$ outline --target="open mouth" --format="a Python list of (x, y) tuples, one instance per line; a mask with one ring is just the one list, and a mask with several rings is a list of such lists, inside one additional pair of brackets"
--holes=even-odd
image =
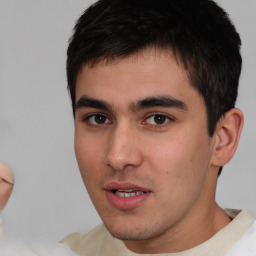
[(111, 182), (113, 183), (108, 183), (104, 188), (108, 202), (115, 208), (121, 210), (127, 210), (134, 209), (138, 207), (149, 198), (152, 192), (148, 189), (139, 186), (131, 183), (121, 183)]
[(126, 198), (142, 195), (148, 192), (144, 191), (143, 191), (135, 189), (128, 189), (126, 190), (112, 190), (112, 194), (113, 193), (117, 196), (119, 197)]

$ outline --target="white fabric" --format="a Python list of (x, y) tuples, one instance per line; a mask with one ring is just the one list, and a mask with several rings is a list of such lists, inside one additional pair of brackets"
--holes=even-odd
[(254, 223), (251, 227), (244, 235), (231, 249), (225, 256), (256, 256), (256, 222), (254, 222)]
[[(225, 210), (228, 215), (233, 219), (230, 223), (208, 240), (201, 244), (191, 249), (182, 252), (157, 254), (137, 254), (127, 249), (123, 241), (113, 238), (109, 232), (106, 229), (104, 225), (100, 225), (88, 233), (80, 234), (82, 233), (74, 233), (65, 238), (61, 242), (67, 245), (80, 256), (138, 256), (142, 255), (149, 256), (223, 256), (256, 256), (253, 249), (255, 242), (255, 226), (253, 217), (245, 211), (231, 210)], [(246, 248), (249, 246), (247, 250), (242, 248)], [(238, 249), (234, 248), (238, 246)]]
[(67, 245), (57, 243), (53, 244), (46, 243), (40, 244), (39, 243), (28, 246), (28, 245), (23, 243), (23, 242), (10, 239), (3, 236), (2, 221), (1, 215), (0, 217), (0, 256), (78, 256), (71, 249), (66, 246)]
[(50, 246), (49, 244), (45, 245), (34, 245), (28, 246), (22, 243), (23, 242), (13, 241), (6, 241), (4, 238), (0, 243), (0, 256), (78, 256), (73, 251), (63, 244), (58, 244), (52, 245)]

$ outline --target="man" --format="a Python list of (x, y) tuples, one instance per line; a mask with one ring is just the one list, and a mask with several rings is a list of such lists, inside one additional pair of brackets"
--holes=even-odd
[(239, 78), (241, 69), (240, 38), (225, 12), (211, 0), (144, 0), (138, 1), (100, 0), (85, 11), (78, 21), (68, 48), (67, 75), (75, 120), (75, 152), (84, 183), (94, 205), (104, 223), (87, 234), (74, 233), (61, 241), (66, 244), (79, 255), (159, 255), (242, 255), (255, 255), (256, 250), (255, 246), (256, 232), (253, 218), (246, 211), (224, 210), (219, 207), (215, 200), (216, 185), (223, 166), (232, 158), (237, 147), (243, 123), (243, 114), (235, 105)]

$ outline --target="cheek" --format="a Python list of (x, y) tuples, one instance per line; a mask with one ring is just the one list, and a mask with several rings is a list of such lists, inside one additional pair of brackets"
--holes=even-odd
[(209, 166), (211, 155), (207, 141), (210, 140), (204, 138), (199, 134), (191, 134), (191, 132), (179, 137), (177, 133), (174, 139), (166, 138), (164, 143), (163, 141), (154, 144), (154, 149), (151, 153), (151, 158), (149, 157), (151, 164), (153, 170), (157, 170), (156, 177), (158, 179), (162, 179), (162, 183), (166, 184), (170, 189), (174, 188), (178, 193), (189, 192), (189, 190), (194, 189), (198, 185), (200, 185), (206, 177)]
[(98, 146), (97, 140), (93, 139), (89, 136), (84, 137), (82, 136), (76, 135), (75, 138), (75, 152), (80, 171), (85, 184), (94, 183), (93, 180), (102, 173), (102, 163), (104, 159), (104, 149), (103, 151), (104, 145), (101, 141), (100, 146)]
[(87, 139), (88, 138), (75, 137), (75, 152), (82, 179), (84, 183), (86, 189), (93, 203), (98, 202), (98, 197), (99, 199), (98, 192), (99, 194), (98, 186), (99, 180), (102, 174), (102, 169), (100, 165), (100, 161), (99, 150), (95, 147), (95, 143), (92, 143), (89, 138)]

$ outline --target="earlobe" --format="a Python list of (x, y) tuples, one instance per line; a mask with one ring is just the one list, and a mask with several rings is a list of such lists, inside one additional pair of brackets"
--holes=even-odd
[(215, 145), (211, 163), (215, 166), (219, 167), (224, 165), (229, 162), (232, 158), (237, 148), (242, 129), (243, 125), (243, 113), (238, 109), (234, 108), (225, 113), (225, 115), (218, 121), (214, 135), (215, 137)]

